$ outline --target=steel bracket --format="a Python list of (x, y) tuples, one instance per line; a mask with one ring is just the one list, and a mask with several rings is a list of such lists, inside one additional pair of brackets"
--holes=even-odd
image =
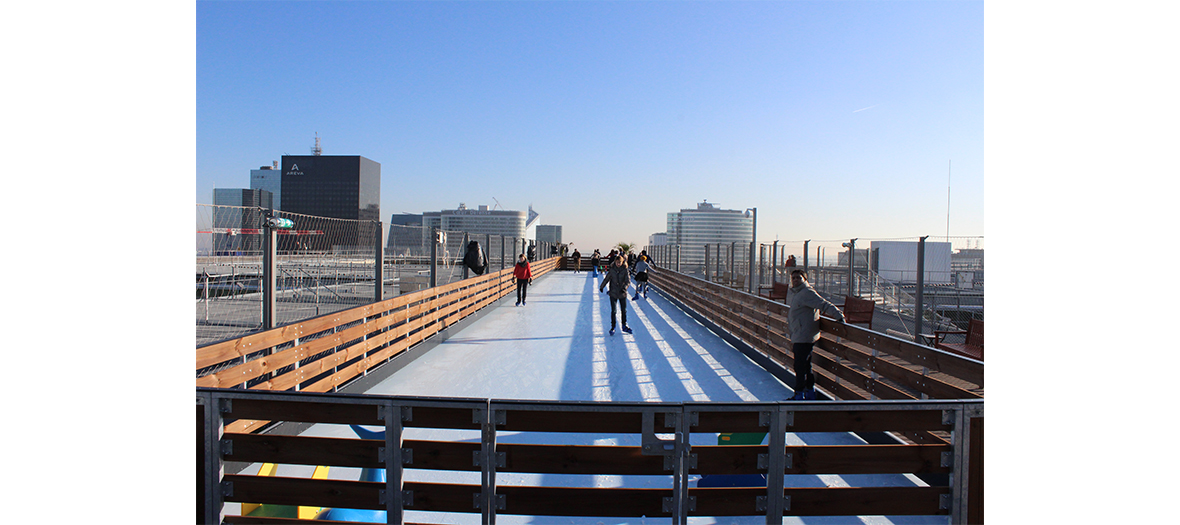
[[(673, 497), (662, 497), (662, 510), (665, 512), (674, 512), (675, 502)], [(696, 511), (696, 496), (688, 496), (688, 511)]]
[(939, 494), (939, 510), (947, 510), (951, 508), (951, 494)]
[[(502, 510), (506, 508), (506, 496), (503, 494), (495, 494), (495, 499), (496, 501), (495, 506), (497, 510)], [(474, 509), (482, 509), (483, 492), (473, 494), (474, 500)]]
[(229, 481), (222, 481), (221, 484), (221, 491), (223, 497), (232, 497), (234, 492), (233, 489), (233, 482)]
[[(495, 452), (496, 466), (500, 468), (506, 467), (506, 452)], [(482, 463), (481, 459), (482, 451), (473, 451), (473, 466), (482, 467)]]
[[(403, 507), (408, 507), (413, 506), (413, 490), (403, 490), (402, 495)], [(379, 504), (387, 504), (387, 492), (383, 489), (379, 489)]]
[(954, 467), (953, 452), (942, 452), (940, 455), (940, 466), (945, 468)]
[(223, 439), (219, 441), (221, 455), (224, 457), (233, 455), (233, 439)]

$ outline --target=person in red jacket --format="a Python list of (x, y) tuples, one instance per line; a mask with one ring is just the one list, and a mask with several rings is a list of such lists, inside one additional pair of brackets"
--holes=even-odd
[(516, 279), (517, 291), (517, 299), (516, 306), (520, 306), (526, 304), (527, 288), (532, 281), (531, 268), (526, 256), (522, 253), (519, 257), (514, 269), (514, 275)]

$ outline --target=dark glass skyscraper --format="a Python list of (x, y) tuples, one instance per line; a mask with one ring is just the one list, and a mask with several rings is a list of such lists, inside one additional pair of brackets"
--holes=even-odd
[[(281, 188), (282, 211), (297, 214), (364, 221), (356, 230), (323, 236), (313, 236), (298, 242), (310, 242), (310, 249), (329, 249), (335, 247), (372, 247), (376, 242), (374, 227), (379, 227), (380, 215), (380, 164), (361, 156), (336, 156), (309, 155), (305, 156), (283, 156), (281, 162), (282, 183)], [(296, 218), (296, 229), (313, 229), (311, 224), (300, 225), (300, 218)], [(280, 240), (280, 247), (285, 247), (285, 242)]]

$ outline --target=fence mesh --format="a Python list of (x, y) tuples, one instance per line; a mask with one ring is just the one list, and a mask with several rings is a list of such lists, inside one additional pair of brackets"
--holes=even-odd
[[(774, 283), (788, 283), (790, 266), (808, 268), (809, 281), (816, 290), (836, 304), (843, 304), (845, 295), (873, 300), (877, 305), (873, 329), (914, 340), (918, 272), (917, 265), (918, 237), (901, 238), (853, 239), (759, 242), (754, 251), (752, 273), (750, 244), (734, 243), (711, 244), (690, 249), (686, 246), (645, 246), (658, 265), (679, 269), (683, 273), (737, 289), (748, 290), (768, 294)], [(923, 333), (965, 330), (969, 319), (983, 320), (984, 302), (984, 238), (980, 236), (926, 237), (922, 289)], [(949, 335), (945, 342), (962, 342), (962, 335)], [(849, 247), (854, 250), (851, 272), (849, 266)]]
[[(292, 220), (294, 227), (276, 231), (275, 327), (374, 302), (378, 296), (374, 287), (379, 284), (375, 258), (380, 244), (382, 252), (380, 282), (382, 299), (431, 287), (432, 269), (436, 286), (444, 285), (474, 274), (462, 264), (469, 242), (477, 242), (486, 262), (485, 271), (496, 271), (514, 265), (517, 254), (530, 252), (530, 244), (522, 238), (454, 231), (433, 231), (425, 227), (382, 224), (376, 222), (329, 218), (275, 211), (273, 217)], [(196, 347), (255, 333), (263, 328), (263, 277), (265, 225), (272, 211), (258, 208), (197, 204), (196, 211)], [(550, 251), (533, 246), (532, 254), (539, 256)]]

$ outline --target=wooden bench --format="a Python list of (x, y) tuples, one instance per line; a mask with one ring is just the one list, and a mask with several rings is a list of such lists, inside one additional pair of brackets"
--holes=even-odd
[[(773, 282), (771, 287), (761, 286), (758, 287), (759, 296), (768, 298), (773, 301), (785, 300), (789, 286), (787, 283)], [(770, 290), (766, 293), (763, 293), (763, 290)]]
[[(982, 320), (970, 319), (967, 331), (935, 331), (935, 347), (947, 351), (982, 361), (984, 360), (984, 324)], [(948, 343), (942, 342), (946, 335), (951, 335), (958, 334), (965, 335), (965, 343)]]
[(873, 301), (852, 296), (845, 296), (845, 301), (843, 307), (843, 312), (846, 323), (867, 323), (870, 330), (872, 329), (872, 321), (876, 303)]

